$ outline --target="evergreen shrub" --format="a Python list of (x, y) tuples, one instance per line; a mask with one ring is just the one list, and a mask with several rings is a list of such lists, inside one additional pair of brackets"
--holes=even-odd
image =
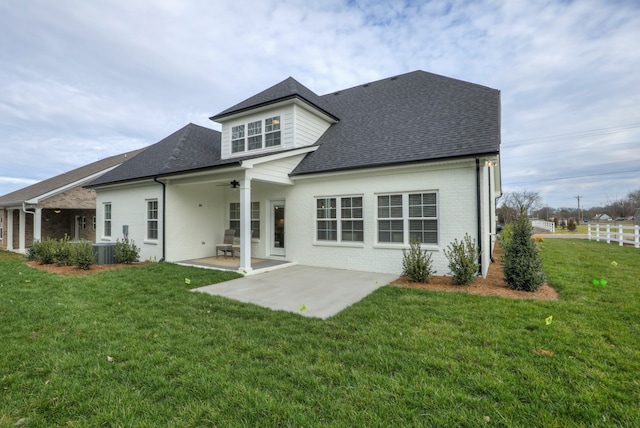
[(502, 262), (505, 279), (508, 286), (513, 289), (533, 292), (537, 290), (544, 284), (545, 278), (542, 268), (542, 264), (536, 244), (532, 238), (532, 227), (526, 215), (520, 215), (515, 221), (513, 225), (513, 232), (511, 237), (507, 242), (502, 244), (503, 252)]

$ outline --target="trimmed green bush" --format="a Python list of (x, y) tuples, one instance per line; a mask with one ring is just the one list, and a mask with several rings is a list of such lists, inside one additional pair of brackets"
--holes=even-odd
[(447, 246), (443, 251), (449, 262), (448, 266), (453, 274), (453, 284), (465, 285), (475, 281), (478, 271), (478, 260), (480, 252), (475, 240), (467, 233), (464, 238), (460, 241), (456, 239)]
[(66, 234), (65, 237), (60, 239), (61, 240), (56, 241), (55, 248), (54, 263), (58, 266), (69, 266), (73, 264), (71, 247), (69, 238)]
[(410, 250), (403, 250), (403, 274), (415, 282), (428, 282), (433, 273), (431, 255), (425, 250), (421, 250), (420, 240), (412, 239), (410, 243)]
[(513, 232), (511, 238), (502, 244), (503, 252), (503, 256), (502, 260), (505, 279), (508, 286), (515, 290), (531, 291), (532, 292), (537, 290), (544, 284), (545, 278), (542, 268), (542, 263), (536, 247), (536, 243), (532, 240), (532, 227), (526, 215), (521, 215), (514, 221), (513, 228)]
[(116, 242), (114, 250), (114, 257), (117, 263), (122, 263), (129, 264), (139, 260), (139, 248), (135, 244), (133, 240), (130, 241), (127, 237), (121, 241), (118, 239)]
[(572, 217), (570, 220), (569, 218), (567, 225), (567, 229), (572, 232), (576, 230), (577, 226), (575, 221)]
[(80, 269), (85, 270), (89, 270), (96, 260), (92, 244), (87, 241), (83, 241), (71, 244), (70, 246), (72, 263)]
[(55, 263), (58, 244), (57, 240), (46, 238), (47, 239), (36, 241), (34, 242), (29, 250), (28, 249), (27, 256), (28, 260), (35, 261), (40, 264), (51, 264)]

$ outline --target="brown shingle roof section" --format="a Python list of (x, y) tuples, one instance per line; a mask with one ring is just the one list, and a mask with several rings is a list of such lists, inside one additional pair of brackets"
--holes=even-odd
[(145, 150), (145, 148), (140, 149), (109, 157), (75, 169), (15, 191), (0, 197), (0, 206), (9, 206), (33, 199), (51, 192), (76, 182), (82, 182), (82, 180), (87, 178), (132, 159), (137, 155)]

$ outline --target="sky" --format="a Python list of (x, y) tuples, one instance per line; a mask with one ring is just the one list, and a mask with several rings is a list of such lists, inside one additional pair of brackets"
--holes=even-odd
[(0, 196), (100, 159), (156, 143), (190, 122), (218, 130), (220, 126), (207, 118), (291, 76), (319, 95), (416, 70), (423, 70), (501, 90), (502, 136), (500, 164), (504, 193), (523, 190), (539, 192), (545, 205), (556, 208), (577, 206), (577, 195), (583, 208), (607, 205), (640, 188), (640, 4), (637, 0), (543, 0), (415, 1), (333, 0), (314, 1), (302, 0), (95, 0), (0, 0)]

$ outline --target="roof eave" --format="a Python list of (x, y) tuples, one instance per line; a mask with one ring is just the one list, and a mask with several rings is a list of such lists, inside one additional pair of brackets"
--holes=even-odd
[(209, 118), (210, 120), (215, 121), (244, 113), (271, 105), (294, 99), (298, 99), (302, 101), (316, 109), (336, 122), (340, 121), (338, 117), (308, 100), (298, 94), (292, 94), (287, 96), (256, 104), (243, 108), (215, 115)]
[(369, 168), (376, 168), (393, 167), (403, 165), (408, 165), (421, 163), (436, 162), (449, 161), (465, 159), (473, 159), (480, 157), (499, 155), (499, 150), (493, 151), (480, 153), (455, 156), (449, 156), (432, 158), (393, 162), (391, 163), (385, 163), (362, 165), (351, 167), (343, 167), (330, 169), (326, 169), (321, 171), (310, 171), (290, 174), (292, 177), (318, 174), (361, 170)]

